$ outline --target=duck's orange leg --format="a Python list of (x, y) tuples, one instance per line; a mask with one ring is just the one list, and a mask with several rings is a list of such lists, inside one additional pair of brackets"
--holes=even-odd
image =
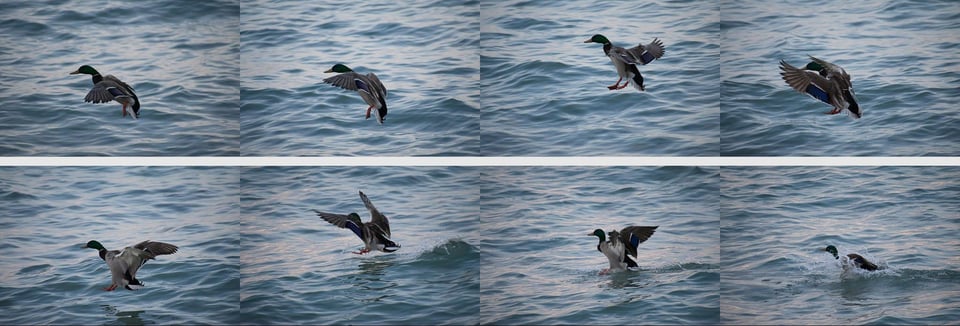
[(352, 252), (352, 253), (360, 255), (362, 255), (369, 252), (371, 250), (364, 248), (362, 249), (358, 252)]
[(369, 119), (371, 115), (371, 111), (374, 106), (371, 105), (366, 111), (366, 119)]
[(607, 86), (609, 90), (613, 90), (618, 89), (619, 85), (619, 84), (622, 80), (622, 77), (620, 77), (617, 82), (613, 85), (609, 86)]

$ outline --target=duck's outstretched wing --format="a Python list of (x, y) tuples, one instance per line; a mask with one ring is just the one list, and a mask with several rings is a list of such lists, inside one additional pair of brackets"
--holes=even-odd
[(619, 240), (624, 243), (628, 254), (635, 257), (638, 255), (637, 248), (639, 244), (649, 239), (658, 227), (659, 226), (628, 226), (621, 230), (619, 234)]
[(825, 72), (826, 78), (831, 79), (839, 79), (835, 81), (840, 84), (842, 88), (846, 89), (850, 87), (850, 77), (843, 68), (837, 65), (821, 59), (807, 55), (811, 60), (821, 66)]
[(357, 80), (363, 81), (366, 77), (355, 72), (346, 72), (324, 79), (323, 82), (348, 90), (354, 91), (358, 91), (358, 85)]
[(85, 102), (99, 103), (103, 103), (118, 99), (118, 102), (122, 102), (122, 100), (134, 97), (135, 95), (133, 88), (111, 75), (106, 75), (100, 82), (96, 83), (84, 98)]
[(166, 243), (147, 240), (137, 244), (132, 247), (141, 250), (147, 254), (151, 260), (152, 259), (159, 255), (167, 255), (175, 253), (178, 251), (178, 247), (174, 245)]
[(808, 56), (811, 60), (824, 68), (825, 73), (821, 73), (821, 76), (823, 76), (838, 86), (841, 91), (848, 91), (852, 94), (853, 90), (852, 83), (850, 75), (842, 67), (826, 61), (812, 56)]
[(801, 69), (793, 66), (782, 60), (780, 62), (781, 75), (784, 81), (792, 88), (799, 92), (804, 93), (827, 104), (840, 107), (836, 94), (839, 90), (836, 85), (828, 79), (817, 72)]
[(663, 56), (665, 52), (665, 48), (659, 39), (655, 38), (652, 42), (646, 45), (641, 44), (635, 47), (627, 49), (620, 48), (616, 48), (615, 57), (625, 63), (630, 64), (640, 64), (645, 65)]
[(372, 203), (366, 195), (360, 190), (359, 195), (364, 204), (369, 211), (371, 215), (371, 227), (375, 226), (381, 230), (384, 235), (390, 239), (391, 235), (389, 224), (387, 217), (380, 212)]
[(352, 230), (362, 241), (364, 237), (362, 225), (359, 225), (350, 219), (348, 215), (337, 214), (333, 213), (322, 212), (314, 209), (313, 211), (320, 217), (324, 220), (328, 222), (341, 228), (346, 228)]
[(107, 261), (112, 270), (117, 269), (117, 273), (129, 283), (126, 287), (129, 290), (135, 290), (144, 285), (136, 277), (137, 272), (148, 260), (153, 259), (159, 255), (166, 255), (178, 252), (178, 247), (174, 245), (166, 243), (147, 240), (130, 247), (127, 247), (114, 257), (113, 261)]

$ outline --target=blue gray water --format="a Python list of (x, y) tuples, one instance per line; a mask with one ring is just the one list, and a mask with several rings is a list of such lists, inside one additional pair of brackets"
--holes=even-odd
[[(483, 169), (481, 195), (484, 213), (481, 219), (481, 324), (552, 324), (590, 325), (611, 324), (714, 324), (720, 322), (719, 270), (720, 240), (718, 209), (718, 168), (674, 167), (655, 168), (651, 167), (511, 167)], [(597, 275), (610, 264), (597, 249), (598, 238), (589, 234), (595, 229), (618, 230), (629, 225), (660, 226), (650, 239), (640, 245), (638, 252), (639, 271)]]
[[(237, 73), (239, 46), (239, 5), (233, 1), (190, 1), (164, 0), (144, 2), (117, 1), (90, 3), (82, 1), (2, 1), (0, 7), (0, 155), (39, 156), (154, 156), (239, 155), (239, 77)], [(68, 75), (84, 64), (91, 65), (101, 73), (114, 75), (134, 88), (141, 102), (141, 119), (121, 118), (121, 105), (115, 102), (96, 104), (84, 102), (84, 97), (93, 85), (89, 75)]]
[[(268, 167), (243, 169), (242, 224), (240, 317), (247, 323), (312, 324), (316, 325), (349, 324), (400, 325), (475, 324), (479, 321), (480, 256), (478, 222), (481, 213), (479, 199), (480, 180), (476, 168), (446, 167)], [(363, 221), (369, 221), (370, 215), (359, 198), (358, 191), (363, 191), (377, 208), (388, 217), (393, 238), (402, 248), (394, 253), (373, 252), (362, 256), (351, 253), (363, 247), (362, 242), (349, 230), (339, 228), (319, 218), (311, 209), (344, 214), (357, 211)]]
[[(947, 324), (960, 320), (960, 254), (960, 241), (957, 237), (960, 223), (960, 169), (952, 167), (745, 167), (721, 169), (721, 270), (720, 309), (723, 322), (731, 324)], [(841, 253), (858, 253), (887, 269), (868, 273), (844, 272), (840, 264), (822, 248), (829, 244), (835, 245)]]
[[(391, 2), (344, 1), (326, 2), (278, 1), (244, 1), (241, 11), (241, 148), (244, 155), (269, 156), (366, 156), (479, 155), (479, 131), (480, 97), (478, 48), (479, 44), (479, 8), (476, 2), (424, 0)], [(342, 63), (361, 73), (374, 72), (387, 88), (387, 113), (384, 125), (378, 125), (375, 118), (364, 120), (366, 105), (357, 93), (325, 84), (321, 80), (334, 75), (322, 73), (337, 63)]]
[[(481, 5), (481, 36), (480, 59), (483, 108), (481, 119), (481, 142), (483, 155), (498, 156), (697, 155), (715, 155), (719, 154), (720, 80), (719, 5), (694, 1), (666, 2), (620, 1), (515, 1), (484, 1)], [(595, 34), (603, 34), (616, 46), (631, 47), (660, 38), (667, 49), (662, 58), (639, 68), (645, 80), (646, 92), (640, 92), (630, 87), (615, 92), (605, 88), (618, 80), (616, 71), (598, 43), (582, 43)]]
[[(843, 3), (804, 0), (800, 1), (723, 1), (721, 7), (721, 27), (723, 46), (722, 66), (721, 155), (866, 156), (931, 156), (960, 154), (960, 86), (960, 54), (960, 1), (862, 1)], [(856, 120), (843, 114), (825, 115), (830, 107), (792, 89), (781, 79), (778, 63), (781, 59), (797, 67), (809, 63), (808, 54), (841, 66), (850, 76), (864, 116)]]
[[(238, 214), (238, 171), (232, 168), (126, 167), (0, 167), (0, 324), (60, 324), (83, 325), (103, 324), (120, 325), (145, 324), (208, 324), (236, 322), (240, 292)], [(111, 284), (110, 271), (95, 250), (82, 248), (90, 240), (98, 240), (108, 249), (119, 249), (147, 240), (167, 242), (181, 247), (179, 252), (152, 260), (141, 268), (137, 276), (146, 286), (137, 292), (120, 289), (108, 293), (102, 289)]]

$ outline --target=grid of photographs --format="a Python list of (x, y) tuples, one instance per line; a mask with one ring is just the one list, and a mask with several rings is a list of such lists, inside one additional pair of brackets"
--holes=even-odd
[(960, 87), (960, 3), (953, 1), (569, 1), (191, 1), (0, 2), (0, 268), (0, 324), (596, 325), (601, 324), (952, 324), (960, 318)]

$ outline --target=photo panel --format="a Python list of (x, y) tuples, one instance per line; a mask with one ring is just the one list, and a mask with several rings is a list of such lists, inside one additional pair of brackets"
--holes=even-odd
[(479, 84), (479, 8), (475, 2), (426, 0), (391, 2), (266, 2), (246, 3), (242, 12), (240, 67), (241, 122), (242, 156), (479, 156), (480, 89)]
[(480, 82), (482, 93), (481, 136), (482, 156), (711, 156), (719, 154), (720, 80), (720, 15), (718, 3), (709, 2), (580, 1), (480, 1)]
[(792, 1), (721, 1), (722, 82), (720, 155), (729, 156), (957, 156), (960, 152), (960, 90), (956, 86), (959, 71), (953, 67), (960, 65), (956, 49), (960, 44), (960, 25), (956, 24), (960, 3), (948, 1), (922, 3), (909, 1), (862, 1), (853, 3)]
[(151, 2), (115, 1), (93, 3), (6, 1), (0, 4), (3, 40), (0, 46), (0, 137), (0, 156), (234, 156), (240, 154), (239, 93), (238, 55), (240, 46), (240, 5), (233, 1), (155, 1)]
[(240, 280), (239, 194), (237, 169), (216, 167), (0, 167), (0, 298), (4, 303), (0, 309), (0, 324), (217, 324), (242, 322), (235, 317), (239, 308)]
[(935, 324), (948, 323), (960, 315), (960, 305), (957, 301), (960, 247), (957, 236), (960, 227), (960, 170), (956, 167), (936, 167), (773, 166), (769, 167), (721, 167), (721, 269), (720, 310), (723, 324), (766, 324), (777, 323), (816, 324)]
[[(478, 169), (470, 167), (254, 167), (242, 169), (242, 232), (240, 316), (245, 322), (257, 324), (477, 324), (479, 319), (480, 283), (479, 184)], [(364, 203), (364, 196), (375, 212)]]
[[(481, 198), (484, 213), (481, 218), (480, 324), (620, 324), (642, 315), (644, 324), (714, 324), (719, 322), (720, 240), (718, 213), (718, 168), (682, 167), (529, 167), (483, 167), (482, 172)], [(614, 249), (613, 238), (620, 242), (619, 251)]]

